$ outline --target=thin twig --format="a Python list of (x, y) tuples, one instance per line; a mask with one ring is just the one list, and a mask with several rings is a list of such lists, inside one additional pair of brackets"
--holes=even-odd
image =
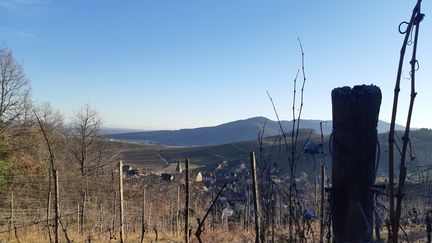
[[(302, 58), (302, 71), (303, 81), (301, 89), (301, 96), (300, 103), (299, 112), (297, 120), (297, 124), (296, 137), (294, 143), (294, 152), (296, 151), (296, 147), (298, 138), (299, 131), (302, 111), (304, 103), (304, 88), (306, 80), (305, 70), (304, 65), (304, 55), (303, 48), (299, 37), (298, 40), (300, 46)], [(295, 95), (295, 92), (294, 93)], [(294, 116), (294, 113), (293, 114)]]

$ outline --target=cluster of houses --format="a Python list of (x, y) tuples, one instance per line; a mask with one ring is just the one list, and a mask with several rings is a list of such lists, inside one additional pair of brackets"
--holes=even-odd
[[(235, 161), (223, 161), (213, 168), (206, 168), (206, 171), (192, 171), (190, 175), (190, 179), (197, 183), (201, 183), (203, 192), (207, 193), (214, 196), (218, 193), (221, 187), (226, 183), (226, 188), (218, 199), (218, 204), (222, 215), (222, 220), (227, 220), (232, 217), (238, 218), (240, 214), (247, 208), (252, 208), (247, 206), (252, 204), (252, 183), (250, 167), (249, 163), (241, 160)], [(133, 168), (129, 165), (123, 165), (124, 178), (128, 179), (135, 179), (150, 176), (157, 177), (160, 182), (170, 183), (180, 180), (184, 180), (184, 175), (181, 164), (179, 162), (174, 171), (149, 174), (142, 174), (139, 169)], [(289, 181), (288, 176), (284, 175), (277, 170), (273, 170), (271, 179), (274, 182), (288, 185)], [(303, 175), (296, 180), (298, 190), (302, 190), (303, 185), (306, 175)]]

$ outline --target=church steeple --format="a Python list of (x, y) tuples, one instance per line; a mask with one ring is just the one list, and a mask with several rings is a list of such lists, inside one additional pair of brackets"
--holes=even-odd
[(181, 160), (179, 159), (177, 163), (176, 172), (176, 173), (180, 174), (182, 171), (181, 164)]

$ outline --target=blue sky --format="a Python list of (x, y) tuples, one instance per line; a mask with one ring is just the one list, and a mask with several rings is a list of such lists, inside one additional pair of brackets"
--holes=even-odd
[[(304, 47), (307, 80), (305, 91), (303, 118), (316, 119), (331, 119), (331, 90), (335, 87), (374, 83), (382, 89), (383, 97), (380, 119), (390, 121), (394, 87), (400, 48), (403, 38), (396, 29), (400, 22), (408, 19), (416, 1), (329, 1), (245, 0), (189, 0), (97, 1), (80, 0), (68, 1), (40, 0), (0, 0), (0, 40), (13, 50), (16, 57), (21, 62), (32, 85), (34, 101), (49, 102), (68, 117), (87, 101), (102, 114), (106, 126), (137, 128), (169, 129), (216, 125), (224, 122), (256, 116), (275, 118), (266, 90), (272, 95), (282, 119), (291, 119), (293, 79), (301, 63), (301, 56), (296, 37), (300, 37)], [(423, 8), (426, 17), (421, 26), (418, 53), (420, 69), (417, 75), (417, 95), (412, 122), (413, 127), (432, 127), (432, 113), (429, 108), (432, 91), (432, 60), (431, 1), (424, 1)], [(409, 99), (408, 80), (403, 80), (398, 122), (404, 125)], [(409, 66), (405, 64), (404, 75), (408, 76)]]

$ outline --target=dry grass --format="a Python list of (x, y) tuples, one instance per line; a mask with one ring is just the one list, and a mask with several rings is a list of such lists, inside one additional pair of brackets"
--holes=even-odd
[[(213, 231), (207, 230), (202, 233), (201, 238), (204, 242), (228, 242), (232, 243), (241, 242), (254, 242), (254, 236), (252, 232), (248, 232), (235, 229), (237, 230), (217, 230)], [(47, 234), (46, 230), (34, 227), (33, 228), (23, 229), (18, 229), (17, 232), (18, 240), (14, 232), (0, 234), (0, 243), (7, 242), (15, 243), (24, 242), (32, 242), (36, 243), (43, 242), (49, 242), (49, 238)], [(183, 234), (176, 235), (165, 232), (158, 232), (158, 242), (179, 243), (184, 242)], [(76, 243), (81, 242), (88, 242), (89, 233), (82, 235), (77, 232), (69, 231), (68, 235), (71, 240)], [(91, 242), (119, 242), (119, 235), (114, 239), (109, 239), (109, 232), (104, 232), (104, 234), (93, 236)], [(126, 234), (126, 242), (140, 242), (140, 232), (130, 232)], [(154, 232), (149, 232), (146, 236), (144, 242), (155, 242), (156, 238)], [(60, 242), (67, 242), (62, 231), (60, 234)], [(190, 242), (199, 242), (193, 234)]]
[[(18, 238), (15, 236), (14, 232), (10, 233), (6, 233), (0, 234), (0, 243), (7, 242), (13, 243), (26, 242), (32, 242), (36, 243), (43, 242), (49, 242), (49, 238), (46, 232), (47, 231), (43, 231), (35, 229), (29, 230), (18, 230), (17, 233)], [(110, 239), (108, 231), (103, 234), (90, 237), (92, 242), (120, 242), (118, 233), (116, 238)], [(159, 233), (158, 242), (171, 242), (169, 243), (183, 242), (181, 237), (178, 237), (171, 234)], [(68, 232), (68, 236), (74, 243), (83, 242), (88, 242), (89, 238), (88, 234), (81, 235), (80, 233), (76, 232)], [(126, 242), (140, 242), (140, 233), (130, 233), (126, 235)], [(146, 235), (144, 242), (155, 242), (155, 235), (153, 232)], [(60, 234), (60, 242), (67, 242), (64, 236), (63, 231)]]
[[(231, 229), (206, 230), (202, 233), (201, 238), (203, 242), (226, 242), (233, 243), (254, 242), (255, 238), (253, 230), (248, 231), (237, 228)], [(31, 242), (37, 243), (42, 242), (49, 242), (49, 238), (45, 229), (37, 227), (32, 227), (25, 229), (18, 229), (17, 232), (5, 233), (0, 234), (0, 243), (12, 242), (10, 243)], [(426, 242), (426, 230), (424, 227), (416, 226), (408, 226), (404, 228), (408, 235), (409, 242)], [(179, 243), (184, 242), (183, 234), (176, 235), (166, 232), (158, 232), (158, 242)], [(103, 234), (97, 235), (93, 234), (91, 242), (119, 242), (119, 233), (114, 240), (109, 238), (109, 232), (104, 232)], [(75, 231), (68, 232), (69, 237), (74, 243), (83, 242), (88, 242), (89, 236), (88, 232), (82, 235)], [(140, 232), (128, 232), (126, 235), (126, 242), (140, 242)], [(147, 233), (144, 242), (156, 242), (156, 238), (154, 232), (152, 231)], [(386, 242), (387, 232), (384, 228), (381, 234), (382, 242)], [(63, 232), (60, 232), (60, 242), (66, 242)], [(194, 243), (199, 241), (197, 239), (193, 234), (190, 241)], [(406, 238), (401, 231), (401, 242), (406, 242)]]

